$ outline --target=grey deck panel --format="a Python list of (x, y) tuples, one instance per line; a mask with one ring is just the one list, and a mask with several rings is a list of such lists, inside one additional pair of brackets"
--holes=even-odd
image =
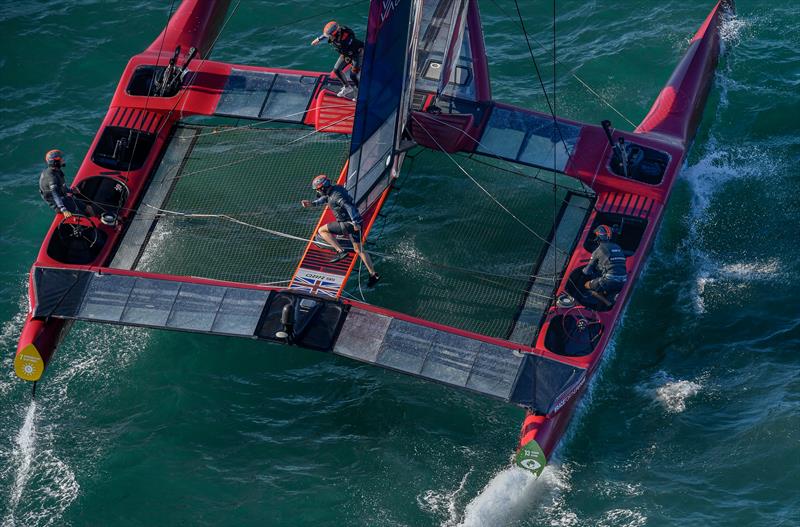
[(570, 194), (564, 208), (559, 221), (554, 230), (554, 238), (548, 246), (540, 265), (533, 273), (534, 278), (521, 311), (515, 323), (509, 340), (527, 346), (532, 345), (538, 334), (540, 322), (543, 314), (550, 304), (550, 298), (553, 294), (555, 287), (552, 277), (559, 277), (571, 254), (572, 247), (576, 239), (581, 233), (588, 211), (593, 203), (589, 198), (576, 194)]
[[(61, 318), (157, 328), (200, 332), (223, 335), (254, 337), (263, 311), (269, 296), (269, 291), (210, 285), (195, 284), (183, 281), (110, 274), (103, 274), (83, 271), (88, 277), (88, 284), (63, 292), (60, 299), (54, 299), (49, 310), (49, 315)], [(59, 274), (70, 271), (51, 269), (48, 278), (51, 282), (59, 279)], [(42, 316), (48, 316), (48, 305), (41, 305)], [(75, 306), (68, 310), (64, 306)]]
[(510, 400), (515, 381), (522, 364), (522, 355), (510, 349), (485, 343), (479, 340), (355, 308), (351, 308), (334, 349), (334, 353), (357, 360), (449, 385), (467, 389), (507, 401)]

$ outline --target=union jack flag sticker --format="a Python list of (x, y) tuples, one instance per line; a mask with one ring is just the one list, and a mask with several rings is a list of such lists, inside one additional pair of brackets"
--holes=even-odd
[(292, 281), (290, 288), (305, 293), (316, 295), (322, 295), (336, 298), (344, 277), (338, 275), (334, 275), (300, 269)]

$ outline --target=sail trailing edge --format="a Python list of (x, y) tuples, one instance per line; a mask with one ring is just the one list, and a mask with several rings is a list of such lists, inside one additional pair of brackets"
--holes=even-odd
[(395, 152), (408, 117), (414, 86), (416, 67), (416, 52), (422, 0), (372, 0), (370, 7), (366, 41), (350, 151), (349, 165), (346, 186), (361, 210), (370, 206), (391, 183), (392, 171), (400, 167), (395, 167)]

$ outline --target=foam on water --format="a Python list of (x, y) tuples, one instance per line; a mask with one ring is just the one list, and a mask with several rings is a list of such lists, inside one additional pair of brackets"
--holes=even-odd
[[(27, 406), (18, 429), (12, 422), (17, 418), (11, 413), (4, 417), (4, 430), (15, 430), (7, 439), (9, 447), (0, 444), (0, 481), (9, 491), (0, 490), (0, 518), (3, 527), (61, 524), (63, 513), (78, 496), (80, 488), (76, 474), (70, 463), (71, 457), (97, 458), (108, 445), (98, 444), (94, 438), (84, 438), (68, 452), (63, 452), (60, 444), (71, 415), (78, 413), (86, 401), (70, 399), (70, 388), (88, 378), (100, 389), (113, 385), (114, 379), (147, 345), (149, 332), (138, 328), (120, 328), (109, 326), (82, 325), (76, 327), (59, 352), (69, 358), (60, 361), (48, 374), (39, 392), (39, 402), (31, 401)], [(10, 406), (30, 397), (30, 385), (17, 379), (10, 364), (14, 353), (8, 353), (4, 363), (8, 363), (0, 382), (0, 394)], [(17, 313), (0, 327), (0, 347), (5, 350), (14, 350), (28, 307), (27, 293), (19, 297)], [(91, 470), (91, 463), (83, 462), (81, 467), (82, 471)], [(26, 291), (25, 282), (21, 281), (20, 290)]]
[(422, 495), (417, 497), (417, 501), (421, 509), (427, 512), (440, 516), (447, 516), (448, 519), (441, 525), (444, 527), (452, 527), (457, 524), (459, 516), (457, 508), (458, 498), (462, 493), (469, 477), (473, 473), (473, 468), (469, 468), (471, 469), (464, 475), (457, 488), (453, 490), (436, 491), (432, 490), (425, 491)]
[[(502, 470), (493, 477), (477, 497), (470, 502), (465, 509), (463, 521), (457, 524), (462, 527), (477, 527), (499, 525), (506, 525), (521, 518), (526, 513), (535, 508), (555, 503), (559, 494), (569, 489), (569, 471), (563, 470), (557, 465), (549, 464), (538, 479), (527, 471), (516, 466), (512, 466)], [(442, 526), (452, 526), (454, 522), (450, 520)]]
[(697, 395), (707, 387), (707, 373), (693, 379), (677, 379), (663, 371), (658, 371), (649, 381), (637, 387), (637, 391), (661, 405), (668, 413), (675, 414), (683, 412), (687, 409), (689, 400)]
[(35, 446), (35, 439), (36, 435), (35, 422), (36, 402), (32, 401), (28, 407), (23, 423), (15, 438), (15, 445), (12, 455), (12, 461), (8, 467), (16, 472), (10, 491), (7, 516), (3, 520), (4, 525), (15, 525), (14, 513), (22, 496), (23, 490), (30, 476)]

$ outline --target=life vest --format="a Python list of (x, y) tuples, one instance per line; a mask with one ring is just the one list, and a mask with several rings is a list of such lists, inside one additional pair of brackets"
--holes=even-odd
[(624, 253), (618, 245), (612, 242), (601, 242), (592, 254), (592, 260), (597, 260), (597, 267), (602, 279), (610, 281), (625, 282), (627, 279), (626, 258)]
[(357, 39), (353, 31), (349, 28), (345, 26), (341, 26), (335, 37), (334, 37), (329, 40), (330, 44), (342, 55), (351, 60), (357, 57), (363, 48), (364, 46), (363, 42)]

